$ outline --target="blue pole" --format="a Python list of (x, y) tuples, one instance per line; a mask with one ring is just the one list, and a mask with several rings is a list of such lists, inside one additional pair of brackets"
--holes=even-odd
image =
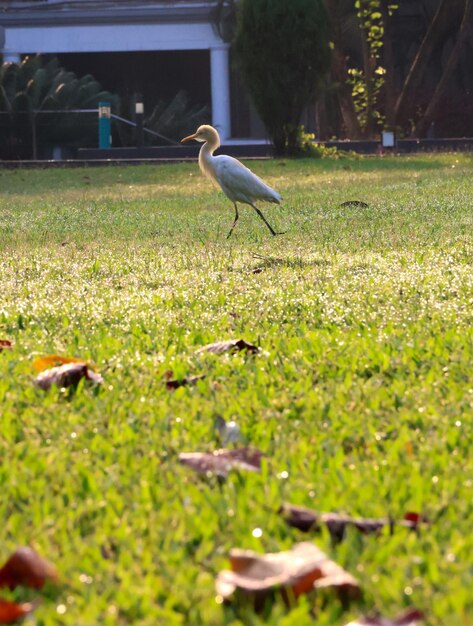
[(98, 108), (99, 116), (99, 148), (103, 149), (107, 149), (111, 147), (111, 104), (108, 102), (98, 102), (99, 110)]

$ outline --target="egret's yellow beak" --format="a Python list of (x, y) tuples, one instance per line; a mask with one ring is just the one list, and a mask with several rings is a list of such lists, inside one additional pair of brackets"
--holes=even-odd
[(186, 137), (181, 140), (181, 144), (182, 143), (195, 139), (196, 139), (196, 134), (192, 134), (192, 135)]

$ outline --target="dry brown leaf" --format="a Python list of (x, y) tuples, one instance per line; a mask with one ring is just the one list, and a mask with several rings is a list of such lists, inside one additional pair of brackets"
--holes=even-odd
[(352, 526), (364, 534), (375, 534), (385, 527), (392, 529), (395, 525), (399, 525), (412, 529), (417, 529), (418, 525), (425, 520), (420, 514), (410, 512), (405, 514), (403, 520), (397, 521), (387, 518), (372, 519), (370, 518), (358, 518), (340, 514), (332, 513), (320, 513), (304, 507), (288, 504), (283, 504), (278, 511), (289, 525), (298, 529), (304, 532), (311, 530), (319, 530), (321, 526), (325, 524), (333, 540), (340, 541), (344, 538), (347, 526)]
[(206, 378), (206, 375), (195, 375), (197, 376), (186, 377), (179, 379), (168, 378), (165, 383), (168, 390), (173, 390), (180, 388), (178, 387), (187, 386), (191, 386), (195, 385), (198, 381)]
[(32, 365), (36, 370), (40, 372), (49, 368), (55, 367), (66, 364), (71, 363), (78, 363), (87, 364), (86, 360), (80, 358), (72, 357), (66, 357), (55, 354), (47, 355), (37, 358), (33, 361)]
[(48, 390), (54, 385), (60, 388), (64, 388), (77, 385), (80, 381), (83, 378), (96, 384), (100, 384), (104, 381), (100, 375), (91, 370), (87, 364), (83, 362), (71, 362), (60, 366), (51, 368), (41, 372), (34, 383), (43, 390)]
[(53, 565), (39, 555), (36, 551), (29, 547), (20, 547), (9, 558), (0, 570), (0, 587), (9, 587), (11, 590), (18, 586), (23, 586), (40, 589), (48, 579), (55, 581), (57, 578), (57, 572)]
[(24, 603), (20, 604), (15, 602), (8, 601), (0, 598), (0, 624), (3, 625), (13, 624), (17, 621), (33, 611), (35, 607), (35, 605), (31, 603)]
[(0, 339), (0, 352), (5, 349), (11, 349), (13, 348), (13, 344), (10, 340)]
[(368, 204), (362, 201), (358, 200), (349, 200), (340, 204), (340, 207), (357, 207), (368, 208), (369, 206)]
[(417, 528), (419, 524), (424, 523), (428, 523), (428, 518), (416, 512), (406, 512), (403, 517), (403, 521), (399, 523), (405, 526), (413, 528)]
[(318, 513), (310, 509), (300, 506), (288, 504), (282, 504), (277, 512), (282, 515), (287, 524), (304, 532), (307, 532), (313, 529), (318, 529), (320, 526), (320, 517)]
[(320, 587), (335, 587), (342, 600), (357, 598), (362, 594), (357, 580), (336, 563), (330, 559), (312, 543), (301, 543), (294, 546), (291, 550), (277, 553), (259, 554), (249, 550), (233, 549), (230, 554), (231, 570), (224, 570), (219, 573), (216, 582), (217, 593), (225, 600), (230, 600), (236, 592), (255, 601), (256, 608), (262, 604), (266, 595), (273, 590), (281, 590), (286, 598), (295, 597)]
[(395, 619), (391, 619), (383, 618), (378, 616), (361, 618), (346, 625), (347, 626), (417, 626), (419, 622), (423, 620), (424, 616), (422, 612), (416, 609), (411, 608), (406, 611)]
[(206, 345), (197, 350), (197, 354), (207, 352), (215, 354), (220, 354), (228, 352), (246, 351), (250, 353), (255, 353), (259, 352), (259, 348), (256, 346), (247, 342), (243, 338), (238, 340), (232, 340), (222, 341)]
[(191, 468), (200, 473), (206, 473), (210, 472), (220, 476), (226, 476), (231, 469), (239, 469), (251, 471), (260, 471), (261, 465), (262, 452), (256, 449), (244, 448), (236, 449), (222, 449), (209, 453), (194, 452), (192, 453), (181, 453), (178, 460), (184, 465)]

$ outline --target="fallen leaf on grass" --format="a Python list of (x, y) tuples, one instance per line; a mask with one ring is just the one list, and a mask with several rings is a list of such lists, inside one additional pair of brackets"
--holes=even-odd
[(400, 525), (416, 529), (419, 524), (424, 523), (428, 523), (428, 519), (424, 516), (418, 513), (414, 512), (408, 512), (403, 515), (403, 520)]
[(416, 609), (409, 609), (396, 618), (390, 619), (379, 617), (368, 617), (359, 619), (346, 625), (347, 626), (416, 626), (420, 621), (424, 619), (424, 616), (422, 612)]
[(194, 452), (192, 453), (181, 453), (179, 456), (180, 463), (200, 473), (205, 474), (209, 472), (213, 473), (219, 476), (225, 476), (233, 469), (239, 469), (257, 472), (261, 470), (261, 462), (262, 452), (256, 449), (243, 448), (237, 449), (222, 449), (209, 453)]
[(278, 511), (283, 517), (287, 524), (304, 532), (312, 530), (319, 530), (322, 525), (326, 525), (332, 538), (337, 541), (341, 541), (345, 535), (346, 528), (351, 525), (364, 534), (375, 534), (385, 527), (392, 529), (394, 525), (398, 525), (412, 529), (416, 529), (421, 522), (426, 520), (421, 515), (411, 512), (407, 513), (402, 520), (397, 521), (387, 518), (371, 519), (373, 518), (359, 518), (333, 513), (320, 513), (304, 507), (288, 504), (283, 504)]
[(166, 380), (165, 384), (166, 384), (167, 389), (172, 390), (178, 389), (179, 387), (186, 386), (190, 386), (195, 385), (198, 381), (206, 378), (206, 374), (187, 377), (180, 379), (176, 379), (172, 378), (173, 373), (169, 371), (163, 376)]
[(43, 356), (38, 358), (33, 361), (32, 365), (36, 370), (40, 372), (49, 368), (55, 367), (66, 364), (73, 363), (79, 363), (86, 364), (86, 361), (84, 359), (73, 357), (66, 357), (56, 354)]
[(33, 611), (36, 606), (32, 603), (18, 603), (5, 600), (0, 598), (0, 624), (5, 625), (12, 624)]
[(255, 609), (262, 605), (267, 594), (274, 590), (282, 591), (285, 598), (289, 599), (318, 588), (327, 587), (335, 588), (343, 600), (360, 597), (361, 593), (357, 580), (336, 563), (330, 559), (312, 543), (301, 543), (294, 546), (291, 550), (277, 553), (259, 554), (249, 550), (233, 549), (230, 554), (231, 570), (223, 570), (217, 575), (216, 586), (217, 593), (225, 600), (229, 600), (236, 592), (255, 601)]
[(96, 384), (100, 384), (104, 381), (100, 375), (91, 370), (87, 364), (83, 362), (72, 362), (56, 367), (51, 368), (44, 371), (35, 379), (35, 384), (43, 390), (48, 390), (54, 385), (61, 388), (76, 386), (83, 378)]
[(57, 578), (57, 572), (53, 565), (45, 559), (39, 555), (36, 551), (29, 547), (21, 547), (16, 550), (8, 559), (0, 570), (0, 587), (8, 587), (12, 590), (18, 586), (24, 586), (37, 589), (42, 588), (47, 580), (55, 581)]
[(197, 350), (197, 354), (205, 352), (216, 354), (221, 354), (227, 352), (248, 351), (246, 352), (255, 353), (259, 352), (259, 348), (254, 345), (249, 343), (243, 339), (237, 340), (231, 340), (216, 342), (202, 347)]
[(349, 200), (340, 204), (341, 207), (347, 207), (356, 206), (364, 208), (368, 208), (369, 206), (368, 204), (362, 201), (358, 200)]
[(1, 341), (0, 339), (0, 352), (5, 349), (12, 349), (13, 345), (13, 344), (10, 340), (6, 340), (2, 339)]

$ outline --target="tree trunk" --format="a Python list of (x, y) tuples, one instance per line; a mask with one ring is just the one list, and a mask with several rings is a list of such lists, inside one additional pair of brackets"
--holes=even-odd
[(465, 6), (462, 20), (455, 44), (451, 52), (439, 82), (424, 114), (415, 127), (413, 133), (413, 137), (420, 137), (425, 135), (430, 125), (433, 120), (439, 104), (445, 94), (452, 75), (455, 70), (460, 57), (463, 46), (472, 32), (472, 19), (473, 9), (472, 11), (473, 0), (465, 0)]
[(341, 29), (341, 21), (338, 10), (338, 5), (337, 0), (324, 0), (325, 5), (329, 18), (333, 47), (331, 61), (331, 70), (332, 76), (338, 85), (337, 93), (342, 117), (349, 139), (358, 139), (361, 135), (361, 130), (355, 108), (351, 88), (348, 82), (349, 77), (346, 62), (346, 57), (343, 50), (343, 41)]
[(458, 1), (454, 0), (442, 0), (429, 26), (426, 34), (412, 64), (405, 81), (394, 108), (393, 118), (395, 124), (400, 125), (404, 123), (409, 113), (409, 105), (424, 76), (432, 54), (439, 40), (446, 31), (451, 27), (455, 14), (458, 9)]
[(37, 160), (38, 156), (37, 151), (37, 142), (36, 121), (36, 115), (33, 111), (30, 119), (32, 134), (32, 156), (33, 160)]
[(317, 100), (315, 105), (316, 133), (316, 137), (317, 141), (326, 141), (330, 135), (327, 131), (328, 127), (327, 114), (326, 98), (322, 97)]
[(296, 156), (300, 154), (302, 150), (301, 143), (299, 137), (298, 126), (291, 124), (286, 127), (286, 151), (287, 155), (292, 156)]
[(361, 130), (355, 108), (352, 94), (352, 90), (348, 82), (349, 77), (346, 62), (346, 58), (342, 50), (336, 46), (332, 52), (331, 68), (333, 77), (338, 84), (337, 94), (341, 113), (348, 137), (351, 139), (357, 139), (361, 137)]
[(390, 19), (389, 10), (388, 6), (391, 0), (381, 0), (380, 5), (383, 18), (384, 28), (383, 53), (383, 64), (386, 70), (384, 86), (385, 100), (385, 111), (386, 125), (391, 128), (395, 122), (394, 110), (396, 98), (396, 92), (395, 69), (393, 44)]
[(283, 128), (274, 129), (274, 130), (268, 127), (268, 133), (272, 142), (274, 150), (274, 155), (278, 157), (284, 156), (286, 152), (286, 134)]
[(373, 136), (374, 128), (373, 120), (374, 78), (375, 60), (372, 56), (368, 39), (368, 31), (364, 26), (360, 17), (359, 19), (359, 26), (361, 37), (362, 48), (363, 69), (365, 78), (366, 96), (366, 109), (365, 113), (366, 119), (366, 123), (364, 129), (362, 129), (362, 134), (364, 138), (370, 138)]

